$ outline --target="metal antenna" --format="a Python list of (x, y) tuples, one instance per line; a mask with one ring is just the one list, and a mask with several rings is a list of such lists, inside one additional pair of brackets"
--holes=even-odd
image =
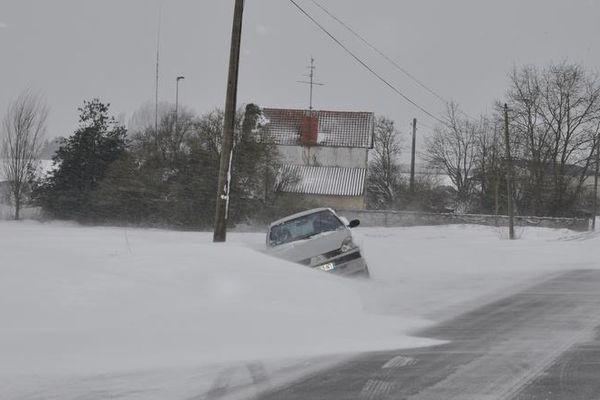
[(311, 55), (310, 66), (308, 67), (309, 71), (309, 74), (303, 75), (309, 78), (309, 81), (298, 81), (296, 82), (310, 85), (310, 93), (309, 106), (309, 110), (312, 111), (313, 107), (312, 108), (313, 100), (313, 86), (322, 86), (326, 85), (324, 83), (316, 82), (314, 80), (314, 72), (316, 68), (314, 65), (314, 57), (313, 59)]
[(161, 21), (162, 7), (163, 3), (161, 2), (159, 6), (158, 19), (157, 35), (156, 46), (156, 56), (155, 91), (155, 117), (154, 126), (155, 130), (154, 134), (157, 135), (158, 133), (158, 103), (159, 81), (159, 61), (160, 39)]

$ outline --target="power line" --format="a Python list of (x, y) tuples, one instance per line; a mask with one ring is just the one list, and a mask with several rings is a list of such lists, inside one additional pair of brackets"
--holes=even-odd
[[(355, 30), (315, 0), (311, 0), (313, 4), (314, 4), (333, 19), (354, 35), (357, 38), (378, 54), (413, 81), (446, 105), (452, 103), (446, 99), (434, 90), (429, 87), (401, 66), (394, 60), (383, 52), (373, 44), (366, 39)], [(475, 120), (477, 120), (462, 110), (458, 110), (463, 114), (469, 118)]]
[(418, 125), (428, 129), (432, 131), (436, 129), (428, 125), (424, 124), (418, 120), (417, 123)]
[(426, 85), (418, 79), (405, 69), (400, 66), (397, 62), (392, 59), (380, 50), (374, 45), (362, 36), (351, 27), (344, 22), (333, 14), (327, 9), (314, 0), (311, 0), (314, 4), (349, 31), (356, 37), (365, 44), (385, 59), (408, 77), (431, 94), (437, 98), (441, 101), (447, 105), (448, 101), (435, 91)]
[(361, 65), (386, 85), (408, 102), (439, 123), (445, 124), (445, 122), (416, 103), (404, 94), (398, 89), (375, 71), (341, 42), (317, 21), (294, 0), (289, 0), (296, 8), (316, 25), (337, 44)]

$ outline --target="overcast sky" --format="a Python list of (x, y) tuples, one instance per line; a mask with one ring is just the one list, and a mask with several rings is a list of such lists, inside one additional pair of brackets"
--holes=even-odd
[[(154, 98), (155, 58), (158, 14), (162, 4), (162, 24), (160, 40), (160, 100), (174, 102), (176, 76), (184, 74), (185, 80), (180, 82), (180, 103), (201, 114), (224, 104), (228, 57), (234, 0), (0, 0), (0, 113), (25, 88), (33, 88), (44, 94), (50, 107), (47, 136), (70, 135), (77, 125), (77, 108), (84, 100), (96, 97), (111, 104), (112, 112), (127, 120), (136, 109)], [(401, 66), (445, 98), (456, 100), (470, 116), (484, 113), (502, 96), (507, 85), (507, 74), (513, 65), (532, 64), (542, 65), (563, 59), (584, 64), (591, 71), (600, 67), (600, 5), (598, 0), (374, 0), (316, 0), (378, 47)], [(287, 0), (246, 0), (245, 6), (238, 103), (254, 102), (262, 106), (300, 108), (308, 107), (308, 87), (296, 82), (304, 78), (311, 56), (315, 58), (317, 79), (327, 85), (315, 88), (314, 105), (317, 109), (370, 111), (392, 118), (403, 131), (408, 132), (411, 119), (416, 116), (422, 124), (423, 135), (435, 122), (371, 75), (314, 25)], [(312, 0), (296, 0), (339, 39), (382, 76), (419, 105), (436, 115), (443, 113), (444, 105), (359, 41), (315, 6)]]

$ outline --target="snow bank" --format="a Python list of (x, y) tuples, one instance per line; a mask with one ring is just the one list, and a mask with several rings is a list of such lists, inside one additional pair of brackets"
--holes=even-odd
[(507, 241), (505, 230), (481, 226), (449, 226), (398, 228), (366, 228), (356, 230), (357, 241), (361, 243), (373, 277), (370, 281), (349, 280), (305, 268), (263, 255), (264, 235), (246, 233), (230, 234), (226, 244), (212, 244), (212, 234), (137, 229), (84, 227), (78, 225), (0, 222), (0, 398), (63, 399), (87, 397), (92, 392), (109, 394), (111, 398), (136, 399), (188, 398), (204, 393), (222, 377), (229, 383), (248, 380), (250, 367), (256, 359), (269, 377), (288, 367), (289, 359), (395, 348), (431, 345), (435, 341), (407, 336), (432, 321), (438, 321), (503, 296), (565, 269), (598, 268), (600, 263), (600, 235), (538, 228), (519, 229), (520, 241)]
[(357, 231), (366, 258), (371, 266), (372, 281), (370, 285), (361, 287), (363, 296), (371, 311), (386, 314), (415, 315), (437, 321), (449, 318), (467, 310), (506, 296), (562, 271), (573, 269), (600, 268), (600, 233), (575, 233), (566, 229), (528, 228), (516, 227), (518, 240), (509, 241), (507, 229), (476, 225), (447, 225), (403, 228), (364, 228)]
[(5, 378), (10, 375), (53, 374), (90, 374), (122, 372), (156, 368), (188, 367), (247, 360), (307, 356), (428, 345), (435, 342), (407, 336), (406, 331), (425, 324), (424, 320), (377, 315), (365, 311), (360, 296), (346, 280), (270, 257), (255, 250), (261, 247), (265, 236), (256, 234), (231, 235), (228, 244), (212, 244), (212, 234), (116, 228), (91, 228), (72, 225), (0, 222), (0, 317), (0, 373)]

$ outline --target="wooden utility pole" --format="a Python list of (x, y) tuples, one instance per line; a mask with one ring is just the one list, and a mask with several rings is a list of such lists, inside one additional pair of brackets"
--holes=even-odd
[(231, 165), (233, 149), (233, 143), (235, 120), (238, 75), (239, 67), (239, 59), (242, 27), (244, 0), (235, 0), (230, 52), (229, 67), (226, 98), (224, 114), (223, 137), (220, 159), (217, 193), (213, 242), (225, 242), (226, 238), (226, 227), (228, 215), (229, 198), (231, 177)]
[(595, 231), (596, 227), (596, 220), (598, 212), (598, 183), (600, 164), (600, 135), (597, 135), (596, 142), (596, 155), (595, 166), (594, 187), (593, 208), (592, 231)]
[(416, 143), (416, 129), (417, 119), (413, 117), (412, 128), (412, 139), (411, 156), (410, 179), (410, 192), (414, 194), (415, 186), (415, 165)]
[(514, 214), (512, 200), (513, 202), (512, 163), (510, 145), (509, 127), (508, 120), (508, 108), (507, 104), (504, 104), (504, 112), (505, 134), (506, 158), (506, 165), (507, 171), (506, 175), (507, 185), (507, 210), (509, 221), (509, 239), (511, 240), (515, 239), (514, 228)]

